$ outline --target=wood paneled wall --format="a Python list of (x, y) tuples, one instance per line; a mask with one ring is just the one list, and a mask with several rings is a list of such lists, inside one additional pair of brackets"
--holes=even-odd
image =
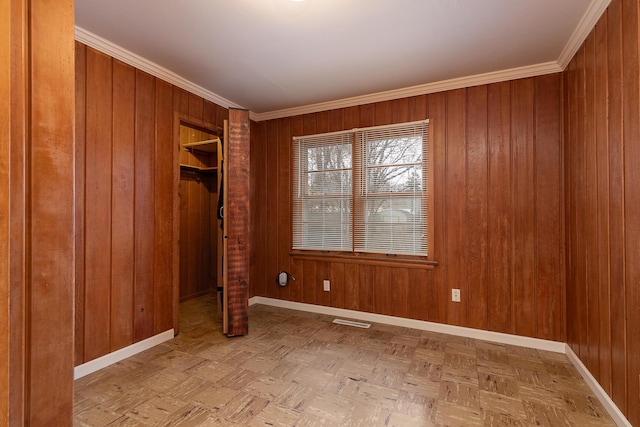
[(640, 210), (640, 77), (638, 13), (638, 0), (613, 0), (609, 7), (563, 74), (564, 81), (565, 127), (567, 266), (567, 340), (571, 347), (633, 425), (640, 425), (640, 327)]
[[(255, 123), (252, 130), (252, 236), (251, 259), (252, 295), (365, 311), (562, 341), (565, 336), (562, 130), (562, 80), (560, 74), (539, 77), (407, 98)], [(390, 262), (370, 263), (321, 257), (291, 257), (291, 137), (297, 136), (430, 118), (434, 151), (434, 258), (439, 264), (431, 270)], [(280, 270), (289, 270), (297, 279), (284, 288), (276, 286), (275, 277)], [(451, 288), (461, 288), (462, 302), (451, 303)], [(331, 292), (322, 292), (322, 279), (331, 279)]]
[(73, 14), (73, 2), (68, 0), (54, 3), (32, 0), (2, 2), (0, 9), (0, 91), (0, 241), (0, 371), (0, 425), (14, 426), (71, 425), (73, 408), (73, 336), (74, 228), (73, 207), (74, 181)]
[(181, 170), (180, 191), (180, 301), (200, 296), (215, 291), (217, 276), (217, 258), (218, 252), (217, 241), (219, 227), (216, 212), (218, 198), (216, 176), (209, 173), (205, 174), (190, 170)]
[[(180, 201), (180, 272), (179, 299), (182, 301), (200, 296), (215, 290), (217, 278), (218, 232), (219, 228), (216, 214), (218, 197), (218, 171), (200, 171), (181, 166), (179, 191)], [(180, 165), (187, 165), (202, 168), (216, 167), (218, 162), (217, 152), (208, 152), (190, 151), (181, 147), (179, 159)], [(180, 125), (179, 134), (181, 144), (204, 141), (213, 139), (216, 135), (188, 126)]]
[(123, 63), (82, 44), (76, 43), (76, 311), (75, 364), (83, 363), (177, 326), (175, 304), (177, 300), (177, 288), (172, 287), (179, 279), (177, 235), (179, 231), (177, 194), (179, 177), (178, 158), (178, 136), (180, 119), (203, 128), (219, 129), (229, 114), (226, 109), (212, 103)]

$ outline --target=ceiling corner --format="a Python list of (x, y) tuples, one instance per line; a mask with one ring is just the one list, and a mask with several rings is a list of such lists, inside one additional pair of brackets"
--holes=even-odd
[(592, 1), (587, 10), (578, 24), (571, 37), (565, 46), (557, 61), (563, 71), (565, 69), (575, 54), (593, 29), (609, 5), (612, 0), (592, 0)]

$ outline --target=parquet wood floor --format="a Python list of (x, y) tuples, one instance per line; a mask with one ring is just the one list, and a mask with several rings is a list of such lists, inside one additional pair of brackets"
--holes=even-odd
[(334, 317), (258, 305), (250, 307), (250, 333), (247, 337), (227, 338), (221, 334), (215, 298), (206, 296), (180, 304), (181, 333), (172, 340), (76, 381), (74, 425), (81, 426), (437, 426), (614, 426), (613, 422), (565, 355), (374, 323), (369, 330), (331, 323)]

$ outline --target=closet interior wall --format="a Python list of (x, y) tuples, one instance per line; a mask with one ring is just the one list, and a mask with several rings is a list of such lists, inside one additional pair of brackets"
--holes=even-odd
[(216, 287), (218, 250), (217, 243), (219, 226), (216, 214), (218, 198), (218, 171), (200, 171), (187, 167), (192, 166), (196, 168), (208, 168), (217, 164), (217, 152), (211, 153), (184, 149), (181, 144), (185, 144), (214, 139), (216, 135), (184, 125), (180, 125), (180, 164), (181, 164), (179, 193), (180, 197), (180, 280), (179, 295), (180, 301), (186, 300), (214, 292)]

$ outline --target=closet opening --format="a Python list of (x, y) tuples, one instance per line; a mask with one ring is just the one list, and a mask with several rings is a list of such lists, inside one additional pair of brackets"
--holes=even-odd
[(223, 251), (221, 221), (218, 215), (219, 198), (222, 181), (222, 130), (213, 130), (180, 120), (179, 131), (179, 183), (178, 187), (179, 215), (179, 235), (178, 239), (179, 263), (179, 281), (176, 305), (178, 318), (176, 324), (188, 322), (190, 305), (188, 301), (209, 295), (206, 306), (209, 315), (222, 325), (222, 259)]

